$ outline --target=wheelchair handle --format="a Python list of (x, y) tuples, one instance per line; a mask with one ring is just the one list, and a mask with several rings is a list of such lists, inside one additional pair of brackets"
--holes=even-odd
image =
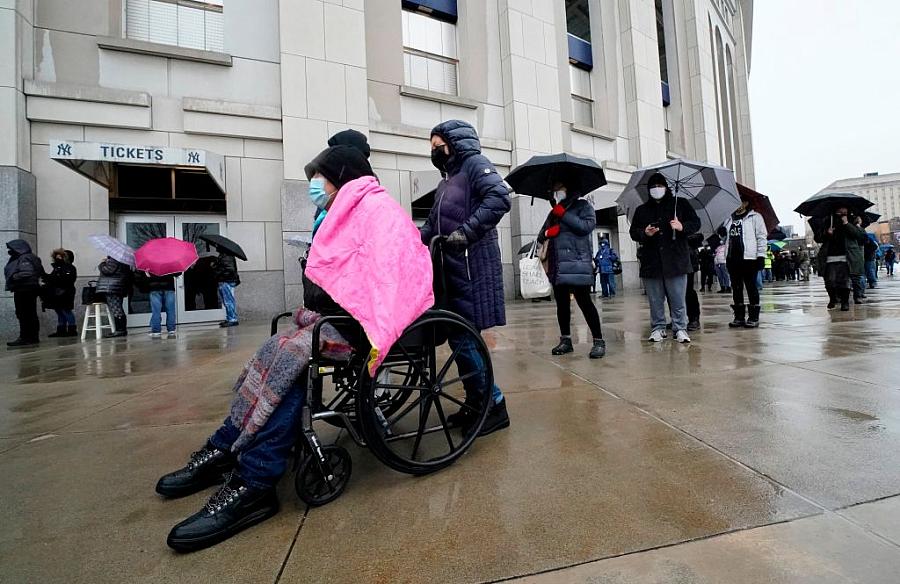
[(293, 313), (291, 312), (285, 312), (275, 316), (271, 321), (270, 336), (274, 336), (277, 333), (278, 323), (281, 318), (291, 317)]
[(348, 316), (322, 316), (314, 325), (312, 333), (312, 342), (313, 352), (317, 354), (320, 341), (321, 328), (326, 324), (343, 323), (352, 323), (356, 322), (352, 317)]

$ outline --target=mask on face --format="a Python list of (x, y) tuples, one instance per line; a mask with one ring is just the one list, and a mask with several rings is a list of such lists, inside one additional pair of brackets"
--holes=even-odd
[(446, 153), (443, 146), (432, 149), (431, 154), (431, 160), (433, 165), (439, 170), (444, 171), (449, 160), (450, 155)]
[(553, 199), (556, 204), (558, 204), (565, 200), (567, 193), (565, 190), (558, 190), (553, 192)]
[(314, 178), (310, 180), (309, 187), (309, 196), (313, 204), (320, 209), (325, 209), (331, 196), (325, 191), (325, 180), (322, 178)]
[(651, 197), (655, 200), (659, 200), (665, 196), (666, 192), (666, 187), (654, 187), (649, 190)]

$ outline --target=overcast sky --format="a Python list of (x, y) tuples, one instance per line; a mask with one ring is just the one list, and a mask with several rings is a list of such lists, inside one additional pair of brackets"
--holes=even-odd
[(866, 172), (900, 172), (900, 0), (757, 0), (754, 4), (754, 23), (750, 80), (750, 100), (757, 189), (771, 198), (781, 221), (803, 231), (802, 222), (792, 210), (799, 202), (838, 179), (859, 176)]

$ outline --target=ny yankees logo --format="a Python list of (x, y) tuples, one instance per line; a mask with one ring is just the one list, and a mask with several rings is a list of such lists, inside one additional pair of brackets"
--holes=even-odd
[(188, 152), (188, 162), (191, 163), (199, 164), (200, 162), (200, 156), (198, 152), (196, 152), (190, 151), (192, 152)]
[(72, 156), (72, 146), (69, 144), (62, 143), (57, 145), (57, 156)]

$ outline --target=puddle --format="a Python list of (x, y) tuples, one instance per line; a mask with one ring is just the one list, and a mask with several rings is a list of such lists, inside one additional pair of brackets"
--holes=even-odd
[(827, 410), (841, 415), (851, 420), (860, 422), (867, 421), (875, 421), (879, 419), (878, 417), (861, 412), (840, 408), (826, 408)]

